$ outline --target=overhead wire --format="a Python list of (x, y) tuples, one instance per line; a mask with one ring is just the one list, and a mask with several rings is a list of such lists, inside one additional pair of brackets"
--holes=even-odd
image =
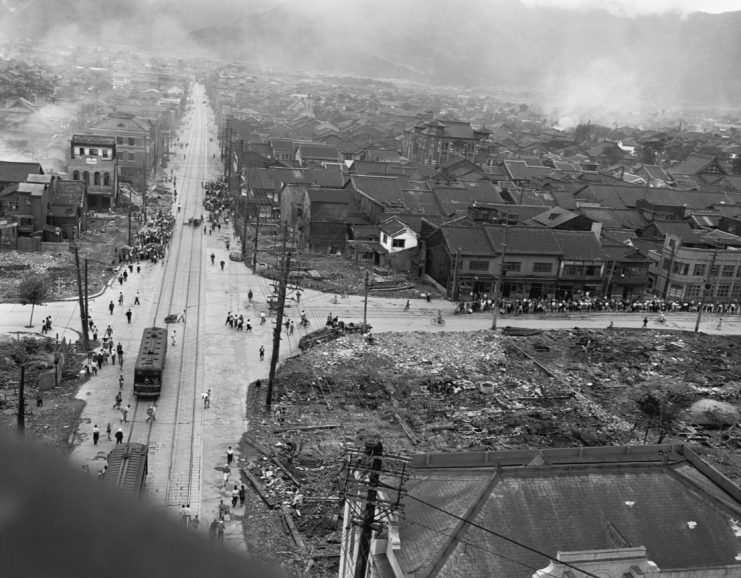
[[(537, 549), (522, 543), (514, 539), (469, 520), (424, 500), (407, 492), (405, 496), (414, 500), (426, 506), (445, 514), (482, 531), (490, 534), (524, 549), (531, 552), (549, 559), (554, 559), (554, 557)], [(560, 563), (570, 568), (593, 578), (599, 578), (599, 576), (587, 571), (567, 562), (561, 561)], [(380, 483), (381, 487), (386, 484)]]

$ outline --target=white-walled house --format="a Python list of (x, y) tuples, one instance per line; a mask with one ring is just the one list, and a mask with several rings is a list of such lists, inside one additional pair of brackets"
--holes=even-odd
[(410, 249), (416, 248), (418, 244), (418, 236), (412, 229), (396, 216), (392, 216), (378, 224), (380, 231), (380, 244), (391, 254), (396, 253)]

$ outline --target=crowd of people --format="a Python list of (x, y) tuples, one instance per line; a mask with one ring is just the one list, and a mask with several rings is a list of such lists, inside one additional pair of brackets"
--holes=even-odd
[[(500, 313), (504, 315), (512, 315), (585, 312), (621, 312), (644, 313), (675, 312), (697, 312), (701, 302), (693, 300), (681, 301), (657, 298), (634, 300), (607, 299), (601, 298), (567, 299), (512, 299), (504, 298), (499, 301)], [(490, 311), (493, 306), (493, 299), (487, 295), (474, 295), (471, 299), (457, 302), (453, 313), (460, 314), (473, 313)], [(722, 314), (730, 314), (741, 313), (738, 303), (702, 303), (703, 312)]]

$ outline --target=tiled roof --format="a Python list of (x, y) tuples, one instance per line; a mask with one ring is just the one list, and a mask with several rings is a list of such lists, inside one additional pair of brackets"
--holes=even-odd
[(551, 231), (557, 244), (561, 249), (563, 258), (567, 260), (599, 260), (603, 258), (603, 252), (602, 247), (595, 234), (590, 231), (580, 231), (560, 230), (556, 229)]
[(460, 249), (462, 255), (482, 255), (491, 256), (494, 252), (484, 228), (480, 227), (458, 226), (451, 226), (443, 225), (440, 229), (451, 253), (455, 253)]
[(115, 137), (90, 134), (77, 134), (72, 136), (71, 141), (72, 145), (84, 145), (107, 146), (111, 147), (115, 145)]
[(553, 228), (572, 220), (580, 215), (579, 214), (559, 207), (554, 207), (531, 218), (533, 221), (542, 225)]
[(17, 183), (24, 182), (29, 174), (43, 174), (43, 170), (40, 164), (36, 162), (22, 162), (0, 161), (0, 182), (11, 183)]
[(496, 248), (495, 254), (501, 253), (506, 239), (506, 256), (523, 255), (562, 255), (562, 250), (556, 241), (551, 229), (538, 227), (516, 226), (506, 227), (499, 225), (486, 225), (485, 230), (492, 246)]
[(663, 237), (668, 234), (676, 236), (680, 238), (682, 243), (697, 244), (702, 243), (702, 239), (695, 232), (686, 221), (674, 221), (654, 220), (647, 228), (655, 227), (659, 234)]
[(340, 157), (338, 149), (336, 147), (328, 145), (310, 143), (312, 144), (299, 144), (298, 147), (303, 160), (308, 159), (330, 161), (338, 161)]
[(83, 199), (85, 191), (85, 184), (80, 181), (73, 181), (61, 180), (57, 182), (54, 197), (52, 201), (52, 205), (74, 206), (75, 207), (83, 205)]
[(379, 223), (378, 228), (383, 232), (390, 236), (396, 235), (407, 230), (407, 226), (396, 216), (393, 216)]
[(313, 203), (351, 204), (353, 200), (353, 198), (349, 191), (342, 189), (320, 188), (308, 188), (307, 192), (313, 207)]
[(553, 174), (558, 174), (558, 171), (550, 167), (538, 166), (534, 166), (522, 160), (505, 160), (504, 163), (506, 169), (511, 179), (516, 181), (520, 180), (541, 179)]
[(354, 187), (357, 191), (364, 194), (382, 204), (393, 204), (404, 203), (405, 197), (400, 180), (396, 177), (389, 177), (358, 175), (352, 175), (351, 180)]
[(646, 226), (648, 222), (639, 212), (633, 209), (614, 209), (606, 207), (582, 207), (577, 210), (587, 217), (602, 224), (604, 229), (619, 229), (640, 230)]
[(681, 163), (669, 169), (668, 172), (673, 175), (696, 175), (717, 161), (717, 157), (698, 153), (691, 153), (687, 159)]

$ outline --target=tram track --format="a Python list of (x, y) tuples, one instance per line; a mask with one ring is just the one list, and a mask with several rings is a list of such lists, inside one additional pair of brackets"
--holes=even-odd
[[(201, 105), (195, 105), (186, 141), (189, 145), (185, 150), (186, 158), (177, 175), (181, 190), (178, 198), (183, 208), (174, 214), (176, 219), (162, 281), (156, 301), (151, 326), (162, 325), (166, 315), (186, 310), (186, 323), (176, 323), (168, 332), (168, 350), (162, 388), (155, 421), (143, 422), (141, 409), (150, 403), (146, 400), (135, 400), (131, 414), (132, 425), (128, 438), (150, 445), (150, 465), (146, 494), (164, 509), (173, 512), (179, 511), (182, 505), (190, 504), (194, 513), (199, 509), (201, 487), (201, 453), (203, 422), (198, 413), (199, 383), (203, 383), (204, 365), (201, 358), (203, 342), (202, 328), (203, 318), (200, 305), (203, 289), (202, 269), (204, 256), (204, 242), (200, 227), (194, 228), (187, 225), (188, 217), (199, 217), (202, 210), (202, 195), (198, 178), (190, 177), (207, 167), (207, 144), (201, 143), (195, 144), (197, 136), (206, 134), (206, 116)], [(194, 97), (194, 103), (201, 97)]]

